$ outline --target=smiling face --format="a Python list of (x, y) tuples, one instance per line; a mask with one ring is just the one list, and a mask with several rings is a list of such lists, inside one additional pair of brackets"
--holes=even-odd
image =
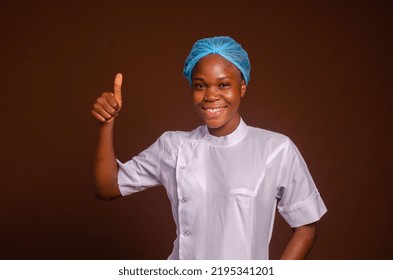
[(239, 106), (241, 98), (245, 95), (246, 89), (246, 85), (239, 70), (231, 63), (219, 55), (215, 54), (210, 54), (200, 60), (196, 65), (192, 73), (192, 86), (191, 90), (193, 103), (198, 113), (208, 127), (210, 133), (215, 136), (222, 136), (230, 134), (236, 129), (240, 122)]

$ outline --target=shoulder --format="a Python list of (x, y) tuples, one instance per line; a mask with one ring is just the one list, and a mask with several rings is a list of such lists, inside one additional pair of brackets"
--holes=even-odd
[(288, 144), (292, 142), (289, 137), (283, 134), (276, 132), (256, 127), (250, 126), (248, 126), (248, 133), (247, 138), (256, 141), (264, 143), (269, 143), (279, 145), (284, 143), (288, 143)]
[(297, 156), (300, 154), (296, 146), (291, 139), (287, 136), (283, 134), (276, 132), (260, 128), (249, 126), (245, 144), (246, 145), (253, 148), (256, 152), (260, 152), (268, 156), (268, 163), (275, 158), (292, 158)]
[(206, 129), (206, 127), (204, 126), (200, 126), (195, 129), (191, 131), (167, 131), (163, 133), (159, 138), (169, 144), (173, 144), (176, 145), (182, 141), (185, 141), (199, 139), (203, 137), (205, 133)]
[(257, 145), (258, 149), (263, 151), (269, 155), (267, 161), (268, 163), (278, 159), (283, 160), (288, 163), (294, 160), (301, 162), (304, 162), (304, 160), (299, 149), (295, 143), (287, 136), (283, 134), (259, 128), (254, 127), (250, 127), (249, 132), (250, 138), (258, 139)]

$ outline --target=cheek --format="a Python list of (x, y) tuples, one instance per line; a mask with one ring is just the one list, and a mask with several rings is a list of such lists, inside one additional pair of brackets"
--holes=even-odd
[(194, 105), (196, 105), (202, 102), (204, 96), (203, 93), (195, 91), (192, 91), (191, 94), (191, 98)]
[(231, 91), (233, 92), (228, 92), (226, 95), (226, 97), (227, 101), (228, 101), (234, 105), (236, 105), (240, 103), (241, 96), (241, 92), (239, 91)]

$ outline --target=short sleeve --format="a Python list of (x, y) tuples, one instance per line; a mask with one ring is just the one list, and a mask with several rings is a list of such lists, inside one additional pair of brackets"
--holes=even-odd
[(291, 227), (297, 227), (318, 221), (327, 211), (326, 207), (317, 189), (305, 162), (299, 151), (291, 140), (287, 148), (283, 155), (284, 159), (282, 161), (282, 179), (279, 188), (279, 197), (278, 208), (279, 212)]
[(161, 184), (160, 179), (160, 163), (162, 154), (165, 148), (165, 133), (164, 133), (148, 148), (125, 163), (123, 163), (118, 160), (117, 161), (119, 167), (118, 178), (118, 183), (121, 194), (124, 196), (144, 190), (147, 188)]

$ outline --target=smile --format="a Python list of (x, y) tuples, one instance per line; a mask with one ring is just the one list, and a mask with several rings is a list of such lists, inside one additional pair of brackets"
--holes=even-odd
[(217, 113), (224, 109), (228, 107), (229, 106), (223, 106), (223, 107), (207, 108), (202, 107), (202, 109), (212, 113)]

